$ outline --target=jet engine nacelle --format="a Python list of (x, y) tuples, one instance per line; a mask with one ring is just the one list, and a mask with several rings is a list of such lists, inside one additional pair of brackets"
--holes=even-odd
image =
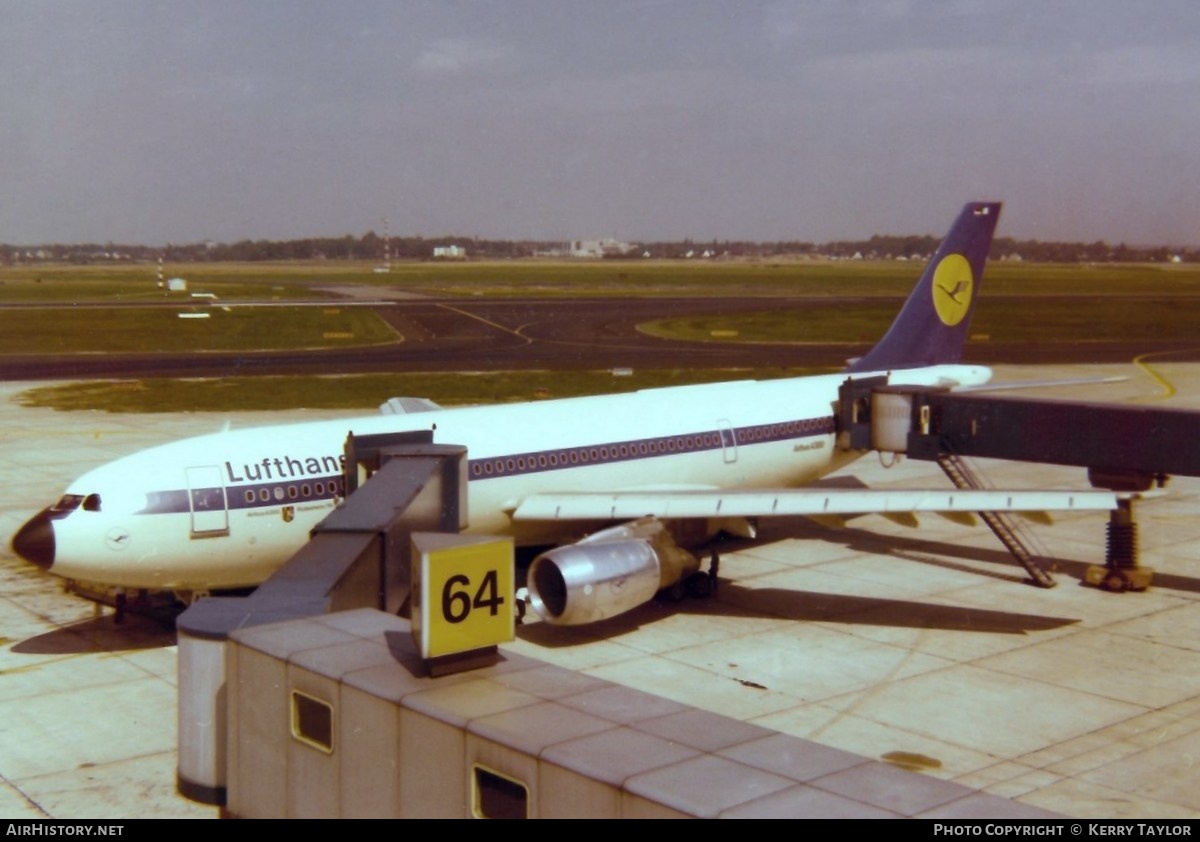
[(528, 586), (532, 607), (544, 621), (559, 625), (581, 625), (615, 616), (649, 601), (659, 590), (671, 586), (698, 570), (699, 562), (695, 556), (677, 546), (663, 524), (653, 517), (598, 531), (576, 543), (559, 547), (537, 556), (529, 569)]

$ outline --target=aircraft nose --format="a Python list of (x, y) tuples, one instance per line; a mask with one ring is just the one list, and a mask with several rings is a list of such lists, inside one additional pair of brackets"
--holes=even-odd
[(55, 556), (55, 539), (52, 521), (48, 511), (44, 510), (26, 523), (12, 538), (11, 545), (18, 556), (48, 571), (53, 564)]

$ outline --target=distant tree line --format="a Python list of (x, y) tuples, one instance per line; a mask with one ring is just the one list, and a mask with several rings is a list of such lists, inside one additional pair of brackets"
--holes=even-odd
[[(361, 237), (347, 236), (284, 240), (244, 240), (228, 244), (210, 242), (171, 244), (161, 247), (107, 243), (20, 245), (0, 244), (0, 261), (6, 264), (43, 261), (86, 263), (121, 261), (145, 262), (161, 258), (171, 263), (188, 262), (328, 260), (383, 260), (386, 252), (393, 261), (431, 260), (435, 246), (456, 245), (465, 248), (469, 258), (478, 260), (522, 258), (566, 253), (560, 241), (494, 240), (466, 236), (418, 237), (390, 236), (386, 251), (383, 237), (371, 230)], [(877, 259), (928, 259), (940, 241), (934, 236), (875, 235), (866, 240), (837, 241), (820, 244), (803, 241), (758, 242), (741, 240), (663, 241), (633, 244), (622, 253), (607, 254), (607, 259), (682, 258), (750, 258), (767, 259), (795, 256)], [(1111, 245), (1101, 240), (1091, 243), (1048, 242), (995, 238), (991, 250), (991, 259), (1015, 258), (1039, 262), (1137, 262), (1200, 261), (1200, 249), (1147, 246)]]

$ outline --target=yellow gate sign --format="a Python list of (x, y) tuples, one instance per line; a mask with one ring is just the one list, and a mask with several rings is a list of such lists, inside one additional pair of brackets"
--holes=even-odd
[(413, 533), (412, 538), (413, 586), (412, 626), (414, 637), (423, 658), (430, 659), (482, 649), (513, 640), (515, 636), (514, 579), (513, 544), (511, 538), (494, 536), (468, 536), (440, 533)]

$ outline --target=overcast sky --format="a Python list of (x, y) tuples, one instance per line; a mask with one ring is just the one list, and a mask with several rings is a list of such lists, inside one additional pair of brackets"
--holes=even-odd
[(881, 233), (942, 233), (963, 202), (1004, 199), (1001, 235), (1134, 244), (1200, 244), (1200, 4), (1191, 0), (906, 0), (739, 2), (672, 0), (416, 2), (57, 0), (0, 0), (0, 242), (182, 242), (361, 234), (391, 218), (391, 233), (519, 238), (832, 240)]

